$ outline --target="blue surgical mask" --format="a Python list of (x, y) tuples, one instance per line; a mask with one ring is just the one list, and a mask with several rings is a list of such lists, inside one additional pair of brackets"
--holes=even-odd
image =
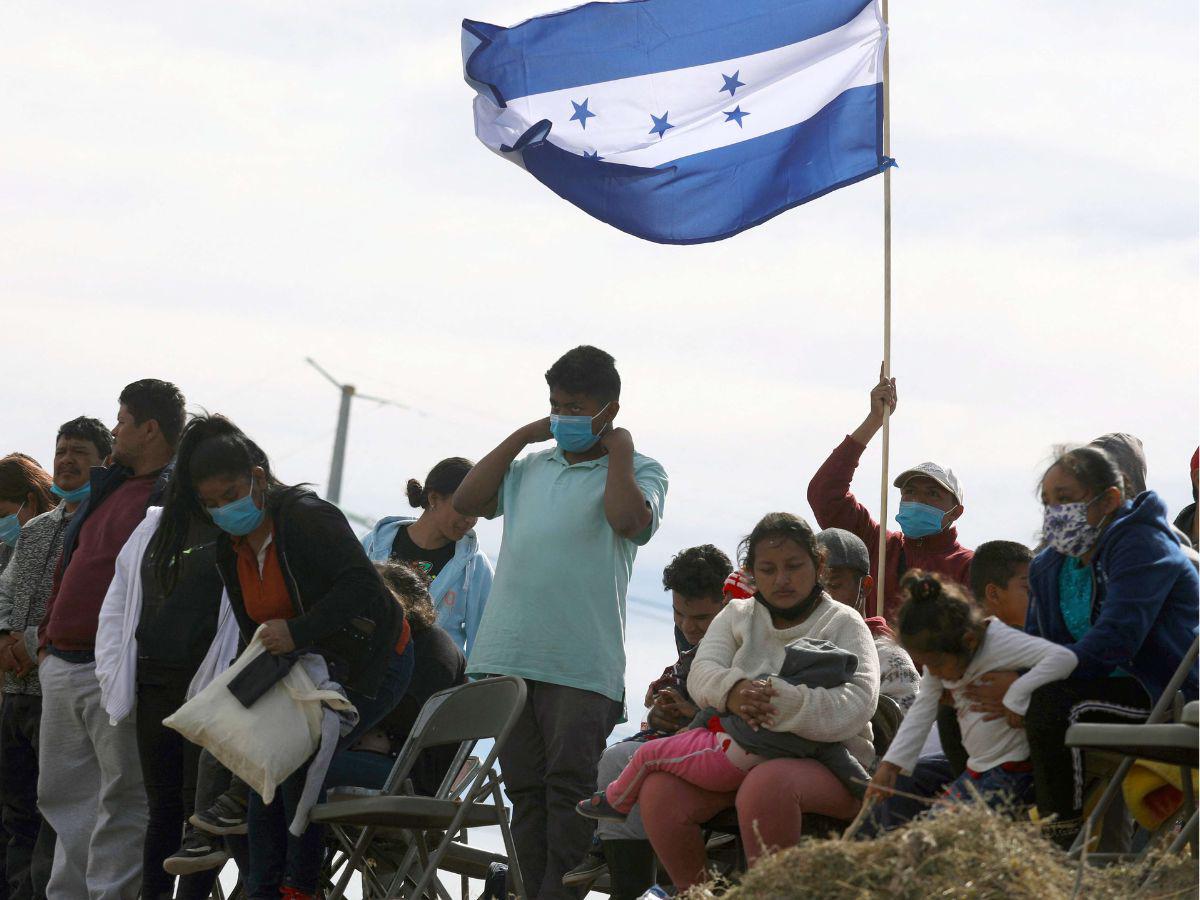
[(21, 530), (21, 525), (18, 517), (20, 512), (23, 510), (25, 503), (23, 503), (17, 512), (0, 518), (0, 541), (10, 547), (14, 547), (18, 540)]
[(551, 414), (550, 419), (550, 430), (560, 448), (566, 452), (581, 453), (591, 450), (600, 439), (600, 435), (593, 433), (593, 422), (607, 410), (609, 404), (606, 404), (596, 416), (564, 416)]
[(265, 514), (265, 510), (255, 505), (253, 497), (254, 491), (254, 483), (252, 479), (250, 492), (244, 497), (220, 507), (207, 509), (216, 527), (234, 536), (244, 536), (255, 530), (261, 523)]
[(939, 533), (943, 530), (943, 519), (946, 514), (945, 511), (929, 505), (913, 501), (901, 501), (896, 517), (896, 520), (905, 536), (911, 538), (920, 538)]
[(70, 504), (75, 504), (79, 503), (90, 495), (91, 489), (91, 484), (89, 479), (80, 487), (70, 491), (64, 490), (54, 483), (51, 488), (51, 493)]

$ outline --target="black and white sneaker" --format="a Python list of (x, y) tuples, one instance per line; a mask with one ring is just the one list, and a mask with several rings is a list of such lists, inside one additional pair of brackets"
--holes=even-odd
[(163, 868), (167, 873), (178, 876), (187, 875), (223, 866), (229, 858), (220, 841), (205, 833), (196, 829), (188, 829), (184, 836), (180, 849), (164, 861)]
[(228, 793), (222, 793), (208, 809), (194, 813), (187, 821), (196, 828), (213, 835), (238, 835), (247, 833), (246, 806)]

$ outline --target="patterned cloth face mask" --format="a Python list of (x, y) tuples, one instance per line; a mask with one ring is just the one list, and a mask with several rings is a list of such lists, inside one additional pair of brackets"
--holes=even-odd
[(1091, 505), (1101, 498), (1102, 494), (1088, 501), (1049, 505), (1045, 506), (1043, 528), (1043, 538), (1053, 549), (1066, 556), (1078, 558), (1083, 556), (1095, 543), (1100, 531), (1100, 525), (1090, 525), (1087, 520), (1087, 512)]

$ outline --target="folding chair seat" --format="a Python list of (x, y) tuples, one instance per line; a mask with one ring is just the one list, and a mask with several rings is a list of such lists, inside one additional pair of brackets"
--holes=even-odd
[(1147, 759), (1179, 766), (1196, 767), (1200, 744), (1200, 731), (1195, 723), (1197, 702), (1193, 701), (1185, 710), (1185, 717), (1190, 707), (1192, 724), (1185, 718), (1180, 723), (1138, 724), (1083, 723), (1071, 726), (1067, 733), (1067, 745), (1088, 749), (1102, 750), (1128, 757)]
[[(510, 876), (519, 895), (525, 892), (494, 763), (525, 705), (526, 686), (520, 678), (507, 676), (479, 680), (434, 694), (425, 704), (381, 791), (375, 796), (343, 795), (314, 808), (311, 821), (329, 825), (345, 851), (337, 881), (328, 895), (330, 900), (341, 899), (354, 872), (359, 871), (371, 896), (393, 897), (406, 882), (416, 884), (409, 896), (448, 896), (436, 876), (446, 859), (470, 860), (469, 848), (461, 850), (454, 845), (458, 835), (473, 827), (499, 826), (507, 850)], [(410, 772), (423, 749), (452, 744), (461, 745), (452, 767), (434, 797), (414, 796), (408, 791)], [(467, 753), (480, 739), (494, 741), (483, 762), (463, 768)], [(388, 882), (384, 885), (377, 870), (386, 870)], [(373, 864), (376, 858), (387, 860), (385, 868)]]
[(460, 826), (468, 828), (496, 825), (498, 816), (504, 814), (504, 807), (493, 804), (473, 803), (463, 804), (451, 799), (441, 799), (419, 796), (399, 796), (389, 795), (337, 800), (322, 806), (321, 820), (314, 814), (313, 821), (334, 821), (343, 826), (415, 829), (446, 829), (452, 824), (462, 808), (466, 807), (466, 814), (461, 819)]

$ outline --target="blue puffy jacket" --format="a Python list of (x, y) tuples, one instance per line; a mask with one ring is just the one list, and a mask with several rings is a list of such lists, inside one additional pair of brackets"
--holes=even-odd
[[(1103, 678), (1119, 668), (1135, 677), (1155, 701), (1159, 698), (1189, 648), (1197, 632), (1200, 586), (1196, 569), (1184, 553), (1167, 516), (1167, 508), (1156, 492), (1148, 491), (1118, 508), (1114, 521), (1101, 533), (1091, 566), (1093, 581), (1091, 628), (1077, 643), (1067, 628), (1061, 612), (1058, 588), (1059, 576), (1065, 557), (1050, 547), (1037, 555), (1030, 568), (1030, 600), (1025, 631), (1070, 648), (1080, 660), (1072, 678)], [(1194, 664), (1182, 690), (1189, 699), (1197, 698), (1197, 669)]]

